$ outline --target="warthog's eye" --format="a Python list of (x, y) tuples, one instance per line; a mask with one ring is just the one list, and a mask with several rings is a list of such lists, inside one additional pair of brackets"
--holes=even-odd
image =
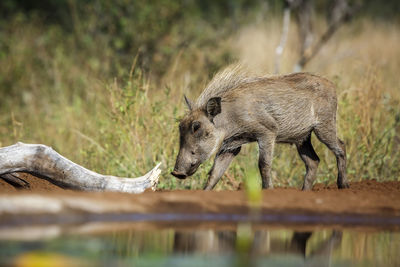
[(194, 155), (195, 155), (195, 151), (191, 151), (191, 154)]
[(196, 121), (192, 123), (192, 132), (194, 133), (199, 130), (201, 126), (200, 122)]

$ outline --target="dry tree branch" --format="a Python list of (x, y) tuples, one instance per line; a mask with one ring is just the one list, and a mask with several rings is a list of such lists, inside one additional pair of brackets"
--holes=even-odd
[(69, 160), (58, 153), (50, 147), (40, 144), (24, 144), (20, 142), (11, 146), (0, 148), (0, 178), (14, 182), (22, 186), (25, 184), (20, 181), (18, 177), (9, 174), (20, 172), (26, 172), (47, 180), (61, 187), (86, 191), (109, 191), (133, 193), (140, 193), (150, 188), (154, 190), (157, 184), (159, 175), (161, 171), (159, 167), (161, 163), (157, 164), (151, 171), (141, 177), (133, 178), (121, 178), (113, 176), (99, 174), (89, 170)]
[[(325, 43), (330, 39), (340, 26), (352, 17), (360, 9), (361, 5), (357, 1), (353, 6), (349, 6), (346, 0), (337, 0), (333, 1), (333, 5), (329, 14), (328, 21), (328, 27), (326, 30), (315, 44), (315, 45), (307, 49), (303, 49), (301, 52), (300, 58), (298, 62), (294, 67), (294, 71), (301, 71), (312, 58), (318, 53)], [(299, 13), (303, 11), (308, 9), (299, 9)], [(303, 3), (309, 3), (309, 0), (304, 0)], [(301, 25), (301, 20), (297, 22)]]

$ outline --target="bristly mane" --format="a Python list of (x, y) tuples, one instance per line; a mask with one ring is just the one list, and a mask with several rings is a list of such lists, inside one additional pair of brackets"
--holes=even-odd
[(248, 83), (253, 82), (261, 78), (253, 75), (241, 65), (231, 65), (216, 74), (204, 90), (200, 95), (196, 101), (194, 108), (203, 108), (211, 97), (222, 97), (227, 92), (241, 85)]

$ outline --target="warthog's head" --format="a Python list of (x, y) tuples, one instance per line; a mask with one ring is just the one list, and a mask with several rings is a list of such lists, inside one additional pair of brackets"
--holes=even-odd
[(214, 117), (221, 112), (221, 98), (219, 97), (211, 98), (207, 103), (205, 109), (192, 109), (192, 106), (185, 96), (185, 99), (190, 111), (181, 121), (179, 125), (180, 137), (180, 149), (178, 154), (173, 172), (171, 174), (180, 179), (184, 179), (189, 176), (193, 175), (196, 171), (201, 163), (208, 159), (219, 147), (221, 139), (220, 135), (213, 122)]

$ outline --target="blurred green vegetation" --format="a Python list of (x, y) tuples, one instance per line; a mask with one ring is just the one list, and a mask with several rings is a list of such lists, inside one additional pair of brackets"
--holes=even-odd
[[(193, 177), (180, 181), (170, 176), (178, 150), (178, 121), (186, 111), (181, 98), (184, 92), (194, 99), (216, 71), (237, 60), (252, 64), (261, 73), (272, 73), (275, 48), (280, 40), (282, 1), (230, 1), (160, 0), (156, 1), (98, 0), (19, 1), (3, 0), (0, 4), (0, 146), (10, 145), (18, 141), (47, 144), (75, 162), (98, 172), (122, 176), (139, 176), (151, 169), (157, 162), (162, 162), (164, 170), (161, 176), (159, 187), (164, 189), (185, 188), (202, 188), (212, 161), (206, 162)], [(359, 16), (340, 30), (309, 65), (306, 70), (326, 76), (338, 84), (339, 106), (339, 136), (346, 140), (348, 155), (348, 171), (350, 180), (370, 179), (387, 180), (399, 179), (400, 90), (396, 75), (400, 70), (398, 62), (400, 33), (398, 1), (389, 1), (373, 12), (372, 7), (379, 5), (374, 1), (364, 1), (365, 5)], [(274, 185), (287, 186), (301, 186), (305, 167), (292, 146), (277, 146), (273, 167)], [(236, 189), (247, 175), (257, 173), (257, 149), (255, 145), (247, 145), (218, 184), (218, 189)], [(336, 165), (333, 155), (317, 141), (313, 140), (322, 162), (319, 168), (318, 182), (335, 183)], [(285, 72), (290, 72), (296, 60), (297, 42), (296, 27), (293, 23), (281, 66)], [(323, 13), (327, 2), (316, 1), (317, 11)], [(318, 16), (320, 22), (315, 30), (317, 34), (323, 31), (324, 21)]]

